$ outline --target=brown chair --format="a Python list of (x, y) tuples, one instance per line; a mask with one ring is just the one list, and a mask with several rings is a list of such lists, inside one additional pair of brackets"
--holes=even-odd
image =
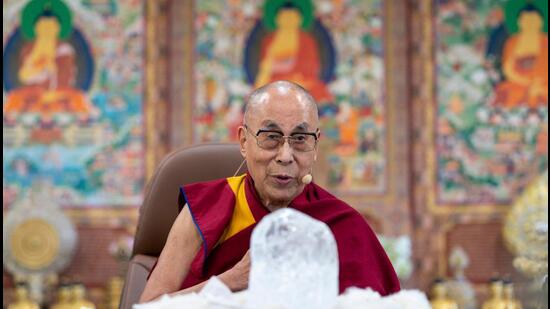
[[(146, 279), (163, 248), (170, 229), (178, 213), (177, 206), (179, 189), (181, 185), (233, 176), (243, 161), (238, 144), (202, 144), (180, 149), (170, 154), (164, 158), (148, 184), (142, 205), (139, 211), (139, 220), (135, 237), (132, 257), (130, 261), (123, 291), (121, 297), (120, 308), (131, 308), (133, 304), (137, 303), (146, 283)], [(246, 172), (246, 165), (243, 165), (237, 173), (241, 174)]]

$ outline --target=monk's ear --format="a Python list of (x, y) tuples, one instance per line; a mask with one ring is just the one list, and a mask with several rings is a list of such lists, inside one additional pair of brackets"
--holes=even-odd
[(246, 158), (246, 140), (247, 142), (246, 135), (246, 130), (243, 125), (238, 128), (238, 136), (240, 147), (240, 151), (243, 158)]
[[(319, 142), (317, 142), (315, 146), (314, 153), (314, 159), (313, 157), (314, 163), (316, 162), (319, 150)], [(317, 132), (318, 140), (320, 137), (320, 131)]]

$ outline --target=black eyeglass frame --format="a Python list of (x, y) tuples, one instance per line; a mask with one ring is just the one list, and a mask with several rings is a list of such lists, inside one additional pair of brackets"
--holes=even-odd
[[(258, 139), (259, 134), (266, 132), (269, 133), (276, 133), (281, 134), (281, 138), (285, 139), (284, 140), (288, 139), (293, 138), (293, 135), (309, 135), (314, 137), (315, 139), (315, 143), (312, 149), (310, 150), (302, 151), (298, 150), (296, 151), (305, 152), (309, 152), (314, 150), (316, 145), (317, 145), (320, 130), (318, 129), (314, 132), (298, 132), (292, 133), (288, 136), (283, 134), (283, 132), (276, 130), (269, 130), (261, 129), (259, 130), (254, 134), (252, 130), (245, 124), (242, 126), (250, 133), (255, 137), (258, 146), (263, 149), (267, 149), (261, 146)], [(280, 147), (284, 142), (281, 144), (280, 142), (278, 147)], [(290, 143), (289, 141), (289, 145), (291, 145)]]

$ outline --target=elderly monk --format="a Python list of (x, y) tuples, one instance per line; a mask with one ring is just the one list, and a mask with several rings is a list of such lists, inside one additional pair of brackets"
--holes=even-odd
[(238, 128), (240, 151), (246, 161), (248, 173), (240, 176), (189, 185), (180, 188), (179, 205), (180, 212), (170, 231), (164, 248), (141, 296), (140, 302), (150, 301), (166, 293), (176, 294), (199, 291), (210, 277), (216, 275), (233, 291), (247, 289), (250, 265), (249, 247), (252, 230), (261, 219), (271, 212), (284, 207), (291, 207), (328, 224), (337, 242), (339, 261), (339, 293), (352, 286), (363, 288), (370, 287), (385, 296), (400, 290), (396, 274), (387, 256), (372, 230), (358, 212), (311, 181), (311, 172), (317, 156), (320, 133), (317, 106), (311, 95), (297, 84), (285, 81), (278, 81), (266, 85), (254, 91), (248, 98), (244, 118), (244, 124)]

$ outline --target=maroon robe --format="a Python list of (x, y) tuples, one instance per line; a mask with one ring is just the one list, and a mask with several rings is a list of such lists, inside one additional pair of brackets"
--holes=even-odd
[[(312, 182), (304, 187), (304, 191), (293, 200), (289, 206), (327, 224), (334, 235), (338, 247), (339, 265), (339, 293), (352, 286), (363, 288), (369, 287), (383, 295), (391, 294), (400, 290), (400, 285), (393, 267), (378, 239), (361, 215), (351, 207)], [(188, 185), (180, 189), (179, 207), (180, 211), (187, 204), (203, 241), (202, 249), (196, 255), (191, 265), (188, 275), (182, 283), (181, 290), (205, 281), (214, 275), (218, 275), (228, 270), (241, 260), (249, 249), (251, 233), (258, 222), (270, 212), (260, 202), (251, 177), (247, 174), (245, 184), (246, 199), (256, 222), (216, 246), (223, 234), (231, 219), (235, 203), (235, 195), (225, 179)]]

